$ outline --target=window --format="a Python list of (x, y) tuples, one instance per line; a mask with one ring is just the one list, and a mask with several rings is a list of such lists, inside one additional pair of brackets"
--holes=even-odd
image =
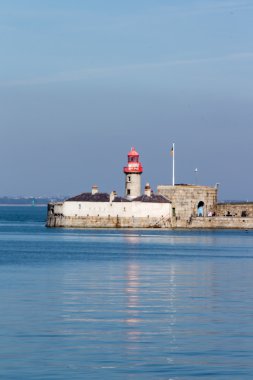
[(128, 180), (127, 178), (128, 182), (131, 182), (131, 176), (128, 176)]
[(131, 192), (130, 189), (127, 189), (127, 195), (130, 195)]
[(176, 209), (174, 208), (172, 208), (172, 216), (175, 217), (176, 215)]

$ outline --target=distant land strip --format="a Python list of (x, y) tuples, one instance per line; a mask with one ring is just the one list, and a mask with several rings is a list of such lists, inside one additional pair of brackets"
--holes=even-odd
[(13, 197), (3, 196), (5, 197), (0, 197), (0, 206), (45, 206), (50, 202), (59, 202), (64, 200), (68, 196), (50, 197)]

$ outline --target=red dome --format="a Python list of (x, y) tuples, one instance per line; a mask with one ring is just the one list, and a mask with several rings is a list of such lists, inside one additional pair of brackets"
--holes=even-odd
[(128, 156), (139, 156), (138, 152), (136, 151), (134, 147), (132, 147), (130, 153), (129, 151)]

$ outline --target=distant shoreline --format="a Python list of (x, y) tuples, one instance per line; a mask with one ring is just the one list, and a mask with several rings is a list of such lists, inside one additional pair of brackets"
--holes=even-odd
[(43, 207), (48, 205), (49, 203), (54, 202), (60, 202), (66, 197), (18, 197), (0, 196), (0, 207), (9, 206), (7, 207), (20, 206)]
[(0, 207), (6, 207), (4, 206), (9, 207), (45, 207), (48, 205), (46, 204), (20, 204), (16, 203), (18, 204), (13, 203), (7, 204), (8, 203), (4, 204), (5, 203), (1, 204), (0, 203)]

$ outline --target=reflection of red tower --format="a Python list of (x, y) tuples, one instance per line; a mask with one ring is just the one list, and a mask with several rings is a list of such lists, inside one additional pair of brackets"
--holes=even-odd
[(132, 199), (141, 195), (141, 175), (143, 171), (143, 169), (142, 165), (139, 161), (139, 155), (133, 146), (128, 154), (128, 164), (124, 169), (124, 173), (126, 174), (125, 187), (125, 194), (127, 198)]

